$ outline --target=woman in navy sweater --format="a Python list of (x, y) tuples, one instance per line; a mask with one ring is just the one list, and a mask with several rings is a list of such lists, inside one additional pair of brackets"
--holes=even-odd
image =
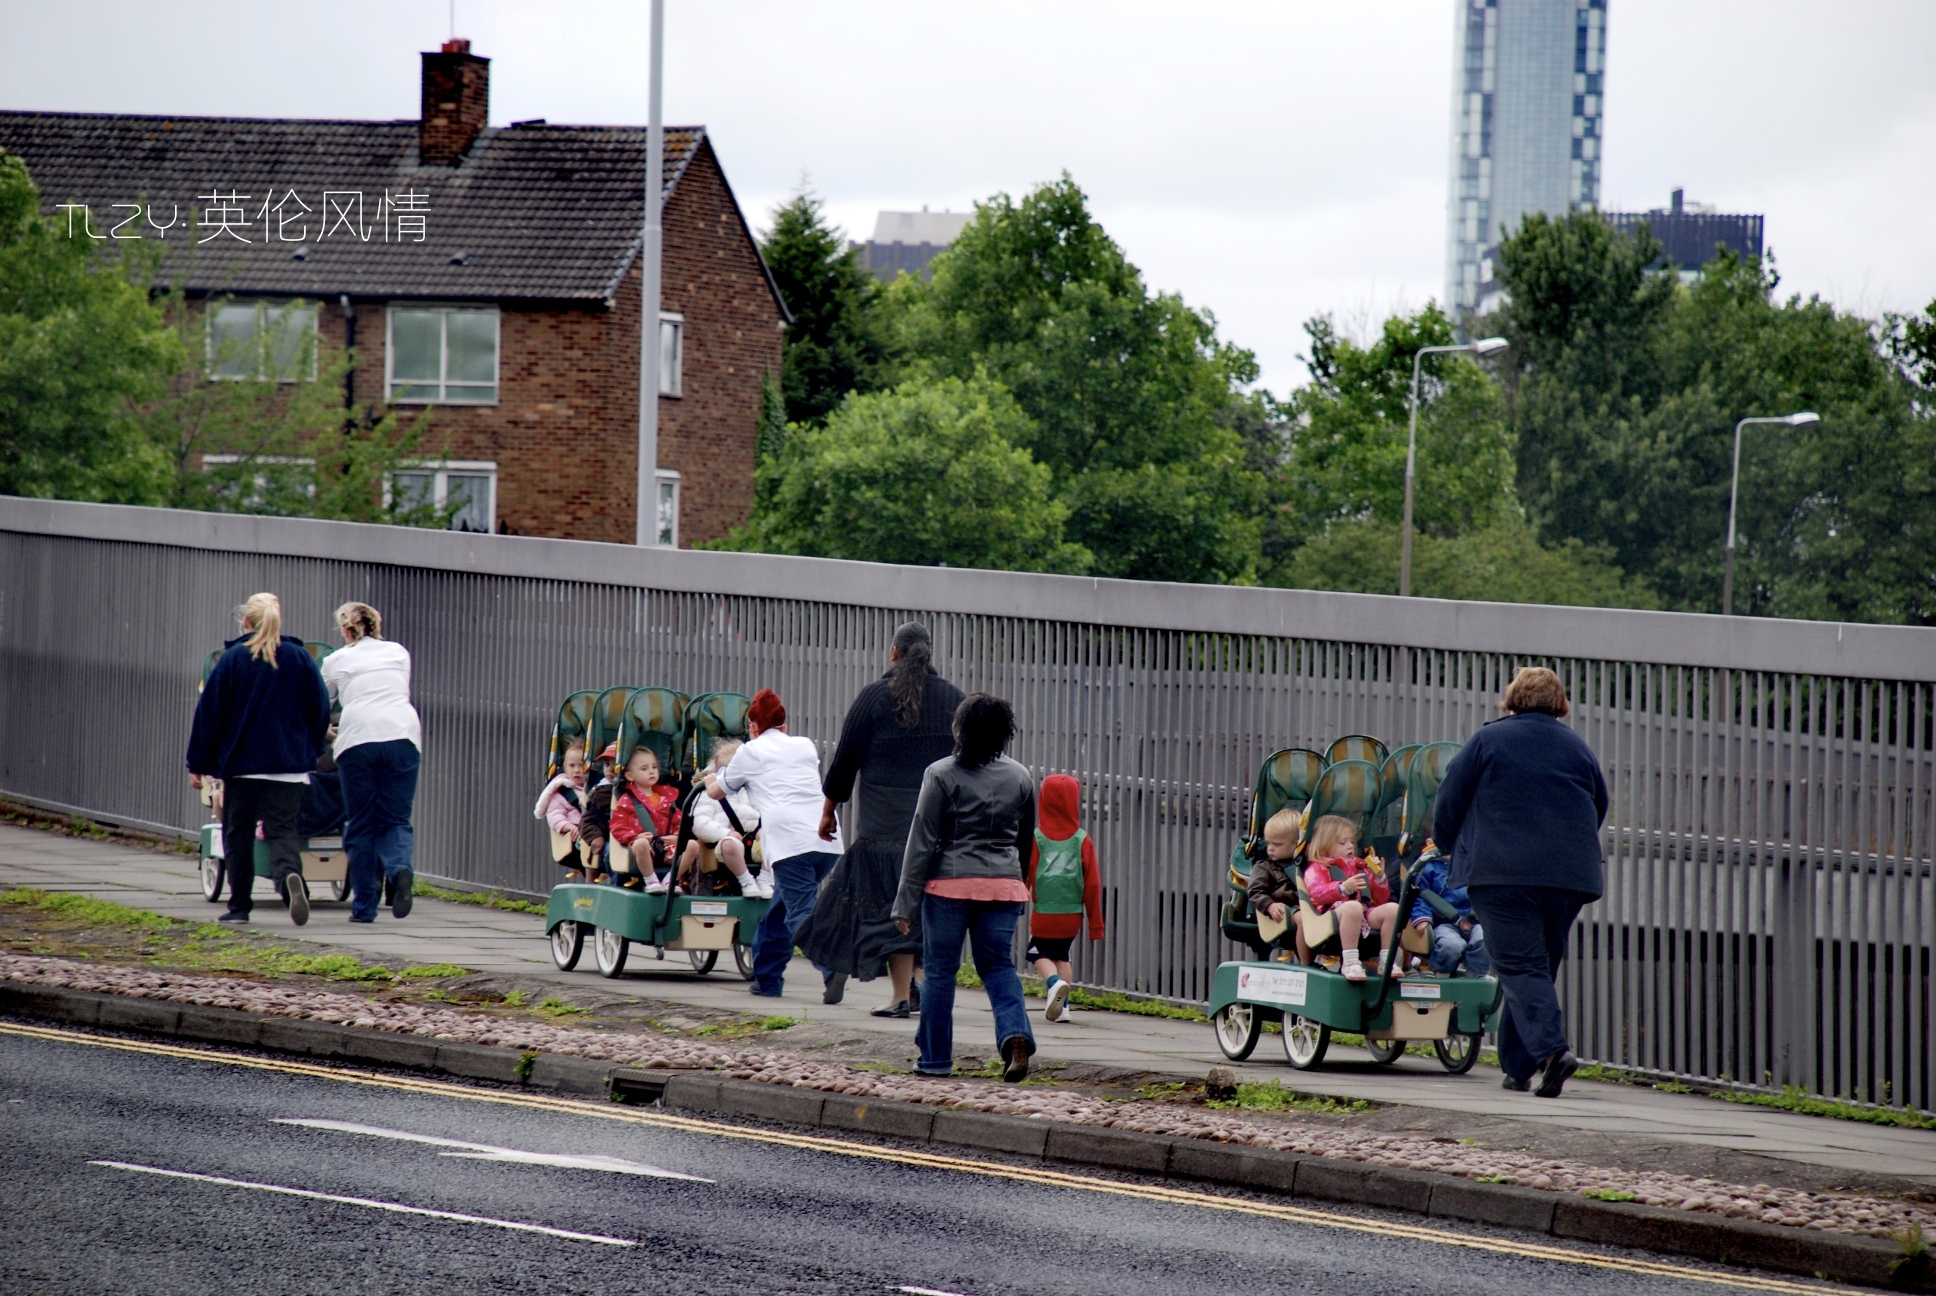
[(1493, 972), (1501, 980), (1506, 1002), (1497, 1038), (1505, 1088), (1525, 1091), (1540, 1072), (1539, 1096), (1556, 1097), (1579, 1064), (1567, 1043), (1553, 978), (1564, 959), (1567, 939), (1579, 910), (1605, 891), (1599, 830), (1609, 804), (1606, 783), (1590, 747), (1563, 722), (1570, 709), (1563, 684), (1551, 669), (1527, 666), (1516, 673), (1499, 705), (1506, 715), (1483, 726), (1452, 760), (1434, 803), (1435, 841), (1451, 858), (1449, 884), (1466, 887), (1485, 933)]
[(275, 881), (297, 926), (307, 922), (309, 908), (301, 868), (298, 820), (304, 789), (322, 748), (329, 725), (331, 703), (318, 668), (299, 638), (281, 635), (281, 608), (276, 595), (258, 592), (243, 605), (240, 614), (242, 636), (228, 641), (198, 700), (186, 760), (192, 784), (199, 788), (208, 777), (221, 780), (223, 831), (230, 896), (223, 922), (250, 922), (254, 879), (254, 842), (258, 825), (262, 826)]

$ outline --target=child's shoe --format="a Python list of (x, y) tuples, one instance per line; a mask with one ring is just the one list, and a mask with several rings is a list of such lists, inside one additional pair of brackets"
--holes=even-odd
[(1347, 950), (1344, 955), (1342, 965), (1342, 975), (1348, 982), (1361, 983), (1367, 980), (1367, 975), (1360, 956), (1355, 950)]
[(658, 875), (654, 875), (651, 881), (644, 886), (645, 893), (653, 895), (664, 895), (668, 889), (666, 881)]
[(1066, 1014), (1066, 1005), (1073, 987), (1069, 982), (1057, 977), (1052, 979), (1047, 989), (1047, 1002), (1045, 1008), (1045, 1020), (1051, 1022), (1061, 1021)]

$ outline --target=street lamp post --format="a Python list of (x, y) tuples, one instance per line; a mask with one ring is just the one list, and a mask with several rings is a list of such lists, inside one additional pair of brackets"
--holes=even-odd
[(1798, 428), (1812, 427), (1820, 423), (1819, 415), (1813, 412), (1801, 411), (1786, 416), (1742, 418), (1736, 425), (1734, 437), (1728, 530), (1726, 538), (1723, 601), (1723, 615), (1731, 615), (1736, 541), (1736, 511), (1742, 430), (1750, 424), (1785, 425)]
[(1411, 588), (1411, 568), (1416, 467), (1416, 449), (1419, 391), (1422, 358), (1429, 354), (1470, 352), (1480, 356), (1489, 356), (1506, 348), (1508, 343), (1505, 338), (1491, 337), (1465, 344), (1422, 347), (1415, 353), (1410, 391), (1410, 408), (1401, 545), (1400, 596), (1409, 596)]
[(659, 536), (657, 462), (661, 329), (660, 325), (663, 167), (664, 136), (662, 106), (663, 33), (663, 0), (651, 0), (649, 22), (648, 142), (644, 183), (644, 223), (641, 253), (641, 340), (639, 390), (636, 545), (656, 545)]

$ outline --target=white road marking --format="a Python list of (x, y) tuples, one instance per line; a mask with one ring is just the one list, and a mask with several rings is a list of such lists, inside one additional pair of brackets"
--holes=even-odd
[(412, 1206), (372, 1199), (322, 1193), (290, 1187), (107, 1160), (92, 1160), (89, 1164), (128, 1171), (260, 1191), (457, 1222), (479, 1224), (573, 1240), (625, 1247), (639, 1245), (633, 1240), (564, 1230), (546, 1226)]
[(385, 1138), (459, 1150), (441, 1153), (450, 1157), (590, 1170), (711, 1183), (715, 1181), (668, 1170), (647, 1164), (601, 1155), (546, 1154), (453, 1140), (348, 1122), (307, 1119), (279, 1119), (275, 1123)]
[(902, 1293), (906, 1293), (910, 1296), (966, 1296), (962, 1293), (955, 1293), (915, 1286), (901, 1286), (893, 1290)]

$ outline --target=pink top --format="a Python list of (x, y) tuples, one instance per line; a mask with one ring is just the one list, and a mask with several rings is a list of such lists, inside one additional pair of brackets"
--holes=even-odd
[(1305, 868), (1304, 879), (1314, 907), (1320, 913), (1327, 913), (1334, 906), (1348, 897), (1331, 874), (1331, 866), (1341, 866), (1347, 877), (1361, 875), (1368, 876), (1368, 895), (1361, 894), (1360, 900), (1374, 906), (1385, 903), (1390, 899), (1390, 888), (1381, 871), (1373, 872), (1364, 860), (1348, 857), (1333, 857), (1314, 860)]
[(1027, 902), (1030, 898), (1027, 886), (1021, 879), (985, 878), (934, 879), (926, 884), (925, 893), (952, 899), (989, 902), (1011, 901)]

